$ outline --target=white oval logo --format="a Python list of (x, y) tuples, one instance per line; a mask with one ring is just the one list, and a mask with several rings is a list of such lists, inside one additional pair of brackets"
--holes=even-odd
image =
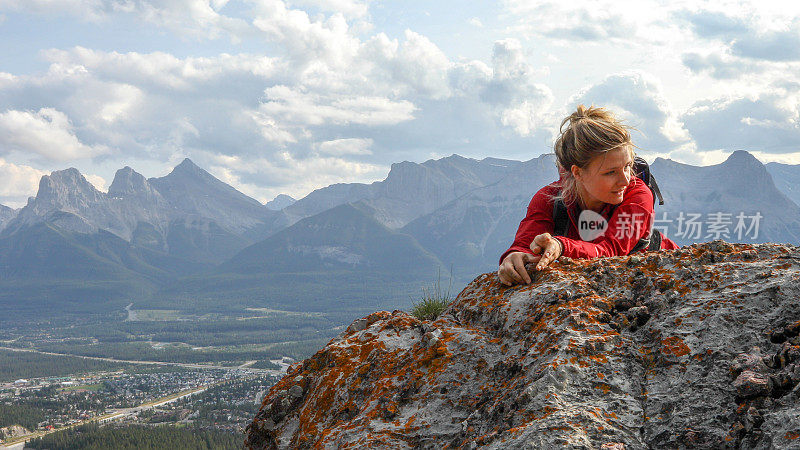
[(578, 219), (578, 226), (579, 234), (582, 240), (587, 242), (592, 241), (604, 234), (608, 227), (608, 223), (606, 219), (597, 212), (588, 209), (581, 212)]

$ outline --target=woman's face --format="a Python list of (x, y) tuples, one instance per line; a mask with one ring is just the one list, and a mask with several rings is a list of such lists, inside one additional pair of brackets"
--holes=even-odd
[(596, 157), (583, 169), (573, 165), (572, 172), (578, 182), (578, 188), (585, 207), (599, 212), (607, 204), (618, 204), (622, 202), (624, 192), (631, 180), (633, 163), (631, 149), (626, 146), (609, 151)]

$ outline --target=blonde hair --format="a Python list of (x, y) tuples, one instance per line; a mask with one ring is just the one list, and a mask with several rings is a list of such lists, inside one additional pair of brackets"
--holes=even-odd
[(631, 150), (631, 159), (635, 156), (629, 132), (630, 128), (615, 118), (611, 112), (603, 108), (591, 106), (587, 108), (583, 105), (578, 105), (576, 110), (562, 121), (559, 130), (559, 135), (554, 145), (554, 149), (561, 178), (561, 192), (554, 198), (563, 200), (566, 205), (570, 206), (575, 204), (579, 197), (577, 181), (570, 170), (573, 165), (585, 169), (594, 158), (611, 150), (626, 146)]

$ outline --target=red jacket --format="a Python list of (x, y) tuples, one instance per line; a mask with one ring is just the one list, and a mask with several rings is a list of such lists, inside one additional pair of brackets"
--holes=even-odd
[[(581, 240), (577, 224), (580, 211), (577, 207), (569, 209), (569, 224), (565, 236), (556, 236), (564, 246), (562, 256), (573, 258), (589, 258), (627, 255), (650, 230), (654, 215), (653, 202), (653, 194), (643, 181), (634, 177), (624, 192), (623, 201), (613, 210), (609, 204), (600, 214), (608, 221), (608, 227), (604, 234), (590, 242)], [(534, 238), (541, 233), (554, 233), (553, 210), (553, 196), (560, 191), (560, 182), (555, 182), (538, 190), (529, 204), (526, 217), (521, 221), (512, 246), (500, 257), (500, 264), (509, 253), (515, 251), (532, 253), (529, 247)], [(664, 236), (660, 249), (675, 249), (680, 248), (672, 241)], [(635, 226), (630, 225), (635, 221)]]

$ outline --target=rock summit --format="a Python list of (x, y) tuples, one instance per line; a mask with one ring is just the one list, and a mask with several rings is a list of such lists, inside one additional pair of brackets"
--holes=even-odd
[(775, 244), (735, 245), (715, 241), (671, 251), (591, 260), (561, 260), (535, 276), (532, 285), (504, 287), (493, 273), (479, 276), (465, 288), (438, 319), (427, 323), (401, 311), (378, 312), (359, 320), (312, 357), (289, 368), (287, 375), (271, 389), (246, 433), (246, 448), (588, 448), (607, 449), (676, 448), (800, 448), (800, 248)]

